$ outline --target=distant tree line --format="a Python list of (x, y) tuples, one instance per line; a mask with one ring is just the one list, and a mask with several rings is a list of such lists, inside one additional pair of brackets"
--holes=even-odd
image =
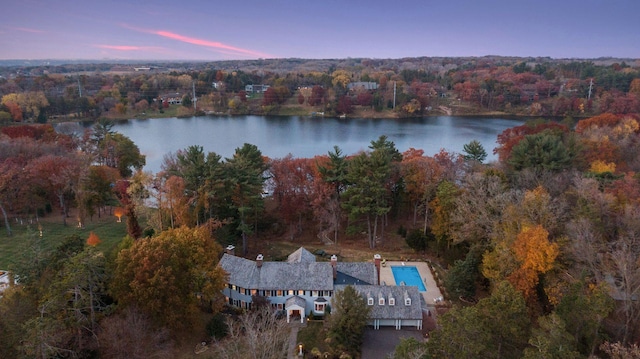
[[(71, 64), (57, 67), (8, 68), (6, 78), (0, 78), (0, 123), (29, 121), (42, 123), (59, 118), (126, 118), (147, 112), (161, 117), (174, 96), (183, 103), (176, 115), (189, 115), (206, 111), (240, 114), (277, 114), (285, 105), (337, 115), (367, 110), (390, 112), (388, 116), (409, 117), (447, 113), (460, 114), (475, 114), (494, 111), (515, 115), (558, 117), (587, 117), (603, 113), (632, 113), (640, 111), (640, 72), (636, 63), (585, 60), (577, 61), (554, 60), (547, 58), (516, 58), (485, 57), (481, 58), (414, 58), (401, 61), (361, 59), (334, 62), (270, 60), (263, 63), (252, 61), (232, 63), (186, 64), (182, 67), (173, 64), (172, 68), (158, 67), (149, 72), (111, 72), (107, 70), (74, 74), (69, 71)], [(268, 89), (257, 94), (245, 92), (245, 85), (269, 85)], [(361, 87), (357, 84), (375, 82), (376, 88)], [(194, 94), (197, 100), (196, 109), (191, 109)]]

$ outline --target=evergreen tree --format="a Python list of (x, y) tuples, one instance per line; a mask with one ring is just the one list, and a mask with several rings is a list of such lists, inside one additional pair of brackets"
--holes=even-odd
[(332, 311), (328, 320), (329, 324), (328, 337), (338, 350), (345, 351), (354, 356), (359, 353), (363, 340), (364, 331), (366, 327), (369, 316), (370, 309), (367, 305), (365, 299), (351, 286), (347, 286), (342, 290), (336, 291), (332, 303)]
[(483, 163), (487, 156), (487, 154), (484, 148), (481, 143), (477, 140), (473, 140), (467, 144), (463, 145), (463, 151), (465, 154), (464, 159), (468, 161), (475, 161), (481, 163)]

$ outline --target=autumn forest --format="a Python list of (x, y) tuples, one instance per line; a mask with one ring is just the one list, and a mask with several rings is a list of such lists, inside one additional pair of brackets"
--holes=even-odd
[[(403, 340), (396, 350), (395, 358), (638, 358), (640, 333), (640, 68), (637, 62), (488, 58), (423, 58), (396, 60), (269, 60), (189, 65), (187, 69), (116, 72), (111, 65), (86, 65), (3, 69), (0, 85), (0, 208), (4, 230), (0, 241), (14, 241), (16, 218), (34, 221), (52, 217), (70, 227), (81, 227), (115, 213), (125, 222), (127, 235), (107, 250), (86, 238), (71, 235), (50, 251), (42, 251), (36, 224), (24, 239), (24, 254), (11, 260), (11, 269), (21, 284), (6, 291), (0, 302), (0, 357), (34, 357), (117, 358), (128, 352), (144, 357), (173, 357), (184, 333), (207, 317), (207, 331), (196, 335), (209, 339), (222, 320), (217, 314), (226, 311), (220, 291), (225, 285), (225, 273), (216, 265), (226, 245), (235, 244), (240, 255), (248, 254), (250, 245), (267, 239), (294, 243), (304, 236), (334, 249), (348, 242), (367, 252), (384, 251), (389, 242), (400, 237), (407, 252), (433, 259), (443, 270), (443, 286), (450, 304), (438, 317), (438, 326), (427, 341)], [(132, 140), (113, 130), (110, 120), (138, 116), (189, 116), (206, 112), (272, 114), (308, 113), (313, 111), (357, 116), (404, 117), (450, 114), (530, 115), (526, 124), (505, 130), (498, 136), (496, 148), (485, 148), (477, 141), (468, 142), (461, 153), (443, 151), (430, 156), (417, 147), (401, 153), (386, 136), (372, 139), (367, 151), (343, 154), (339, 142), (323, 156), (268, 158), (253, 144), (244, 144), (228, 159), (195, 145), (166, 155), (159, 173), (144, 172), (145, 157)], [(95, 120), (83, 134), (55, 132), (52, 122), (79, 119)], [(220, 340), (210, 356), (224, 358), (229, 341)], [(269, 84), (263, 94), (247, 93), (245, 85)], [(180, 93), (180, 104), (167, 104), (165, 94)], [(377, 83), (375, 90), (348, 86), (358, 82)], [(489, 150), (497, 155), (497, 161), (486, 162)]]

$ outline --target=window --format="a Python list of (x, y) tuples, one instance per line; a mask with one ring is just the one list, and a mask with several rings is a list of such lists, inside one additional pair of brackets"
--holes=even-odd
[(320, 312), (324, 313), (325, 311), (326, 303), (315, 303), (315, 310), (316, 312)]
[(411, 304), (411, 299), (409, 298), (405, 298), (405, 306), (410, 306)]
[(374, 299), (370, 297), (369, 299), (368, 297), (368, 305), (372, 306), (373, 304), (374, 306)]
[(385, 305), (385, 299), (383, 298), (379, 298), (379, 305)]
[(277, 305), (277, 309), (280, 310), (284, 309), (283, 308), (283, 304), (282, 303), (278, 303)]
[(277, 296), (282, 296), (283, 295), (283, 291), (281, 290), (277, 290)]
[(389, 307), (390, 306), (394, 306), (395, 304), (395, 298), (391, 297), (388, 300)]
[(312, 296), (317, 297), (319, 293), (318, 290), (313, 290), (312, 292)]
[(234, 290), (236, 290), (236, 286), (235, 285), (231, 285), (231, 289)]
[(289, 295), (294, 295), (294, 290), (289, 290), (288, 293), (289, 291)]
[(254, 296), (256, 296), (258, 292), (256, 289), (252, 289), (251, 291), (251, 295)]

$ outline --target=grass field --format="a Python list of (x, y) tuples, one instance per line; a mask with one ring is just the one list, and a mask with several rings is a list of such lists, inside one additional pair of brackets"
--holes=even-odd
[(86, 221), (84, 228), (78, 228), (72, 218), (67, 218), (67, 226), (63, 225), (62, 220), (59, 216), (42, 218), (38, 223), (33, 222), (29, 223), (24, 220), (22, 224), (13, 220), (11, 226), (13, 232), (13, 236), (8, 236), (6, 229), (3, 225), (0, 234), (0, 269), (9, 269), (14, 262), (20, 258), (22, 253), (28, 244), (30, 236), (39, 237), (39, 228), (42, 228), (42, 247), (45, 251), (49, 251), (53, 249), (66, 238), (72, 235), (78, 235), (83, 238), (88, 238), (90, 233), (93, 232), (100, 238), (101, 242), (97, 247), (107, 255), (113, 250), (126, 234), (126, 224), (124, 218), (121, 223), (117, 223), (115, 217), (111, 216), (105, 216)]

